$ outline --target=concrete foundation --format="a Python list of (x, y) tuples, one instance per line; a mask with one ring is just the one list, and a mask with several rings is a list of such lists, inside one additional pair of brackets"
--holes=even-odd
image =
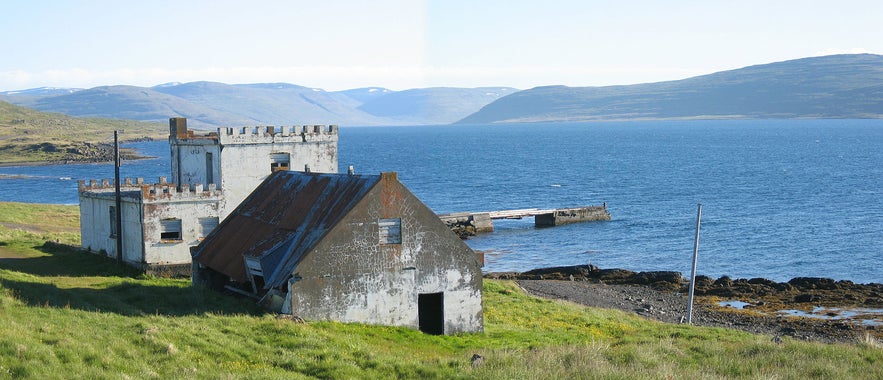
[(607, 221), (612, 218), (606, 209), (606, 204), (599, 206), (594, 206), (563, 209), (558, 209), (551, 213), (535, 215), (535, 226), (542, 227), (556, 226), (565, 224), (590, 221)]

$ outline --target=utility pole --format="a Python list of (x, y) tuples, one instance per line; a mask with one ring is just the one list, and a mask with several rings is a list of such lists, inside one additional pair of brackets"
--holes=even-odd
[(122, 218), (121, 201), (120, 178), (120, 159), (118, 135), (118, 131), (114, 130), (114, 159), (115, 175), (114, 179), (115, 189), (115, 199), (116, 217), (114, 222), (116, 223), (116, 255), (118, 264), (123, 264), (123, 249)]
[(694, 298), (695, 283), (697, 275), (698, 250), (699, 244), (700, 229), (702, 209), (701, 203), (699, 202), (696, 221), (696, 227), (692, 263), (692, 268), (689, 292), (689, 300), (687, 312), (687, 323), (692, 325), (692, 310)]

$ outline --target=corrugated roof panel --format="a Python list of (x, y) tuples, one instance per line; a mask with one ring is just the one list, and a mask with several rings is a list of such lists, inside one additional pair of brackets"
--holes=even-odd
[(276, 287), (284, 283), (302, 257), (318, 243), (327, 232), (349, 212), (381, 178), (375, 175), (360, 175), (307, 173), (280, 171), (271, 175), (260, 185), (219, 225), (218, 229), (193, 250), (195, 260), (238, 281), (247, 281), (243, 255), (260, 258), (265, 277), (266, 288)]

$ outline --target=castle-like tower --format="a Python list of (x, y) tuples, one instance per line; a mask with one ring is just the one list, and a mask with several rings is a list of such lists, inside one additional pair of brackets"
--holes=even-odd
[(194, 186), (201, 183), (207, 188), (211, 183), (224, 192), (221, 218), (225, 217), (273, 171), (282, 170), (307, 171), (326, 173), (336, 173), (338, 169), (337, 147), (338, 143), (338, 127), (334, 125), (327, 126), (317, 125), (284, 127), (220, 128), (213, 132), (200, 134), (188, 129), (185, 118), (171, 118), (170, 123), (171, 183)]
[[(288, 170), (336, 173), (338, 165), (337, 147), (338, 131), (337, 125), (323, 126), (319, 125), (284, 127), (220, 128), (212, 132), (200, 132), (188, 130), (185, 118), (170, 118), (171, 182), (162, 176), (156, 184), (147, 184), (141, 179), (127, 179), (121, 185), (121, 208), (116, 211), (113, 180), (80, 181), (79, 188), (82, 246), (89, 250), (105, 253), (108, 257), (116, 257), (116, 239), (123, 239), (123, 260), (130, 265), (150, 271), (159, 271), (171, 268), (189, 270), (191, 262), (190, 247), (198, 244), (268, 176), (275, 170)], [(115, 221), (118, 211), (123, 219), (122, 230), (116, 232)]]

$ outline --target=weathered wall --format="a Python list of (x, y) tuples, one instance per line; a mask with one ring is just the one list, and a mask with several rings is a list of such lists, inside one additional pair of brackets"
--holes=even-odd
[[(110, 219), (110, 209), (115, 206), (114, 192), (105, 193), (80, 193), (80, 208), (81, 242), (82, 247), (95, 252), (104, 250), (108, 257), (116, 258), (116, 239), (111, 237), (111, 223), (116, 223)], [(122, 213), (123, 261), (140, 263), (141, 243), (140, 203), (138, 199), (127, 196), (122, 198)]]
[[(198, 244), (204, 236), (200, 236), (200, 227), (199, 218), (219, 217), (222, 193), (211, 186), (206, 190), (201, 185), (195, 186), (192, 190), (186, 186), (179, 191), (169, 185), (155, 185), (142, 187), (143, 207), (143, 234), (144, 248), (143, 263), (151, 265), (165, 265), (188, 264), (192, 261), (189, 248)], [(179, 219), (181, 223), (181, 239), (161, 239), (161, 224), (164, 219)]]
[(241, 131), (229, 129), (221, 131), (220, 141), (223, 147), (221, 164), (222, 187), (225, 191), (226, 203), (224, 216), (238, 205), (265, 179), (271, 174), (271, 153), (289, 153), (289, 170), (304, 171), (307, 164), (311, 172), (336, 173), (338, 169), (337, 146), (338, 137), (337, 127), (311, 126), (305, 127), (298, 133), (287, 128), (283, 128), (284, 133), (269, 134), (265, 129), (258, 128), (257, 131), (244, 131), (249, 133), (236, 133)]
[[(479, 257), (443, 224), (436, 215), (395, 179), (386, 175), (380, 182), (299, 264), (289, 287), (292, 314), (306, 318), (418, 327), (418, 294), (444, 292), (444, 330), (445, 334), (479, 331), (483, 329), (481, 298), (481, 283), (482, 279)], [(384, 218), (401, 218), (401, 244), (380, 244), (378, 220)]]
[[(131, 180), (126, 179), (126, 186), (122, 188), (122, 212), (123, 260), (133, 266), (142, 269), (149, 266), (187, 264), (191, 262), (189, 247), (198, 244), (200, 236), (199, 218), (217, 217), (222, 193), (212, 187), (206, 190), (200, 185), (193, 188), (185, 185), (180, 191), (169, 184), (143, 185), (143, 181), (138, 181), (140, 185), (136, 186)], [(85, 248), (95, 251), (105, 250), (109, 257), (116, 258), (116, 241), (111, 236), (111, 226), (114, 222), (110, 217), (110, 208), (115, 205), (115, 194), (109, 180), (80, 184), (81, 245)], [(163, 242), (160, 237), (161, 221), (168, 218), (181, 219), (182, 239)]]
[[(171, 182), (178, 184), (188, 184), (192, 185), (201, 184), (207, 187), (210, 183), (214, 183), (220, 188), (220, 147), (217, 143), (217, 139), (191, 139), (179, 140), (172, 138), (170, 140), (171, 158), (171, 169), (172, 173)], [(212, 160), (211, 164), (212, 172), (211, 176), (207, 175), (207, 153), (212, 154)], [(213, 180), (209, 182), (209, 177)]]
[[(186, 133), (181, 136), (175, 135), (175, 126), (171, 127), (170, 143), (172, 166), (172, 183), (208, 185), (209, 178), (225, 192), (225, 199), (220, 210), (222, 218), (235, 208), (271, 173), (272, 154), (288, 153), (289, 157), (289, 170), (304, 171), (308, 164), (311, 172), (334, 173), (338, 170), (337, 148), (338, 138), (338, 126), (317, 126), (237, 128), (219, 128), (216, 133), (205, 135)], [(208, 167), (212, 168), (211, 176), (207, 175)], [(211, 164), (207, 164), (208, 154), (211, 158)]]

